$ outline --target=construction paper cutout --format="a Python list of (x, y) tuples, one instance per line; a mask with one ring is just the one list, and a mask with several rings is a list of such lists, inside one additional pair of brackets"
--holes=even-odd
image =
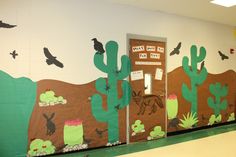
[(234, 54), (235, 50), (232, 48), (230, 48), (230, 54)]
[(217, 115), (211, 115), (210, 119), (209, 117), (209, 121), (208, 125), (212, 125), (216, 123), (220, 123), (222, 119), (222, 115), (220, 113), (219, 115), (215, 116)]
[(169, 95), (166, 102), (167, 114), (169, 120), (171, 120), (177, 117), (178, 111), (178, 100), (176, 95), (174, 94), (170, 94), (172, 95)]
[(145, 89), (144, 90), (144, 94), (148, 95), (146, 94), (152, 94), (152, 75), (148, 73), (144, 75), (144, 85)]
[(97, 128), (96, 127), (95, 131), (99, 137), (100, 138), (104, 137), (103, 136), (103, 133), (107, 131), (109, 129), (100, 130)]
[(131, 135), (131, 136), (135, 136), (136, 134), (145, 132), (145, 128), (144, 124), (142, 124), (141, 120), (136, 120), (134, 124), (131, 125), (132, 131), (133, 131)]
[(141, 95), (141, 91), (137, 92), (133, 91), (132, 96), (134, 101), (139, 108), (139, 113), (138, 111), (137, 115), (144, 115), (145, 111), (146, 111), (146, 107), (149, 106), (150, 108), (150, 112), (148, 114), (150, 115), (156, 112), (157, 110), (157, 106), (160, 106), (158, 107), (163, 108), (164, 106), (161, 98), (159, 97), (161, 96), (155, 95)]
[(0, 22), (0, 28), (13, 28), (17, 26), (18, 25), (13, 25), (5, 23), (1, 21)]
[(196, 116), (196, 112), (192, 113), (192, 112), (189, 113), (188, 111), (187, 116), (183, 115), (183, 118), (185, 119), (180, 119), (181, 122), (183, 122), (178, 125), (186, 129), (192, 129), (194, 125), (195, 126), (198, 122), (198, 117)]
[(46, 120), (46, 126), (47, 128), (46, 135), (49, 135), (50, 136), (55, 133), (56, 129), (56, 127), (53, 121), (52, 122), (53, 117), (54, 119), (55, 113), (53, 113), (49, 116), (44, 113), (43, 116)]
[(40, 99), (39, 106), (43, 107), (48, 106), (53, 106), (59, 104), (66, 104), (67, 102), (68, 101), (61, 96), (56, 96), (54, 91), (50, 90), (46, 91), (45, 92), (40, 94), (39, 101)]
[(202, 61), (200, 66), (200, 70), (202, 70), (205, 65), (205, 61)]
[(139, 80), (143, 79), (143, 70), (140, 70), (136, 71), (132, 71), (130, 75), (131, 79), (131, 81)]
[(147, 53), (139, 53), (139, 59), (147, 59)]
[(144, 45), (140, 45), (142, 46), (133, 46), (132, 48), (132, 52), (140, 52), (145, 51), (145, 49)]
[(193, 115), (195, 112), (197, 117), (197, 104), (198, 106), (197, 97), (198, 99), (197, 87), (203, 83), (205, 81), (208, 74), (206, 68), (204, 67), (198, 72), (197, 68), (197, 64), (203, 61), (206, 56), (206, 51), (204, 47), (201, 47), (200, 49), (200, 53), (201, 54), (197, 55), (197, 48), (194, 44), (191, 48), (191, 64), (189, 67), (189, 58), (186, 56), (183, 57), (182, 62), (182, 66), (184, 70), (184, 71), (189, 77), (191, 81), (191, 86), (189, 89), (185, 83), (182, 84), (182, 94), (185, 99), (191, 103), (191, 111)]
[(162, 63), (160, 62), (155, 62), (141, 61), (135, 61), (135, 64), (138, 65), (162, 65)]
[(165, 136), (165, 132), (163, 131), (162, 130), (161, 126), (155, 126), (153, 130), (154, 131), (151, 131), (149, 135), (151, 135), (147, 137), (147, 140), (151, 140), (163, 137)]
[(218, 51), (218, 52), (220, 56), (222, 61), (225, 59), (229, 59), (229, 57), (221, 52), (222, 51)]
[(170, 56), (174, 55), (176, 55), (174, 54), (179, 55), (181, 46), (181, 42), (179, 42), (177, 46), (176, 45), (176, 49), (175, 47), (174, 49), (170, 54)]
[(235, 121), (235, 113), (231, 113), (227, 121), (228, 122)]
[(103, 47), (103, 44), (100, 42), (95, 38), (93, 38), (92, 41), (94, 41), (94, 50), (98, 52), (95, 53), (99, 54), (103, 54), (105, 51)]
[(56, 59), (58, 57), (52, 56), (53, 55), (49, 52), (48, 48), (44, 47), (44, 54), (46, 57), (47, 58), (46, 61), (47, 64), (50, 65), (54, 64), (55, 65), (58, 67), (63, 68), (64, 66), (61, 62)]
[(214, 110), (215, 117), (219, 115), (221, 110), (226, 110), (226, 109), (228, 105), (227, 101), (226, 99), (222, 101), (221, 102), (222, 98), (223, 97), (227, 96), (228, 92), (228, 87), (226, 85), (221, 87), (221, 84), (217, 82), (216, 84), (210, 84), (209, 89), (210, 93), (214, 95), (215, 96), (215, 100), (214, 101), (213, 97), (209, 97), (207, 101), (208, 102), (208, 106)]
[(147, 44), (146, 49), (146, 51), (151, 52), (155, 52), (156, 50), (156, 46), (148, 46)]
[(156, 68), (155, 79), (158, 80), (162, 80), (163, 72), (163, 70), (159, 68)]
[(158, 53), (150, 53), (150, 58), (153, 59), (160, 59), (160, 54)]
[(15, 57), (19, 55), (15, 52), (17, 51), (15, 50), (11, 53), (9, 54), (13, 56), (11, 57), (14, 59), (17, 58)]
[(36, 139), (32, 141), (30, 145), (30, 151), (29, 149), (28, 154), (30, 157), (37, 156), (43, 156), (47, 155), (54, 154), (56, 149), (54, 145), (53, 145), (51, 141), (47, 140), (45, 141), (41, 139)]
[[(103, 103), (101, 95), (97, 94), (94, 94), (91, 99), (91, 103), (92, 113), (95, 118), (100, 122), (104, 122), (107, 123), (108, 129), (108, 141), (107, 146), (115, 145), (120, 143), (119, 138), (119, 130), (118, 111), (115, 107), (119, 104), (119, 109), (121, 109), (128, 105), (130, 101), (131, 95), (131, 89), (130, 85), (128, 81), (123, 80), (125, 78), (130, 74), (131, 68), (130, 60), (127, 55), (123, 55), (121, 58), (121, 67), (120, 72), (118, 75), (114, 73), (118, 68), (117, 62), (118, 44), (114, 41), (110, 41), (106, 44), (105, 48), (106, 50), (104, 54), (97, 54), (94, 55), (94, 63), (96, 67), (100, 70), (108, 74), (108, 80), (107, 84), (109, 84), (110, 88), (109, 92), (105, 93), (106, 96), (107, 94), (107, 110), (104, 109), (102, 103)], [(119, 100), (118, 96), (117, 83), (118, 80), (122, 80), (122, 91), (123, 95)], [(104, 55), (105, 53), (107, 56), (107, 61), (105, 65), (104, 61)], [(104, 87), (98, 87), (96, 86), (97, 91), (101, 91), (102, 89), (100, 88), (106, 88)]]
[(164, 49), (165, 51), (164, 47), (157, 47), (157, 52), (164, 53)]

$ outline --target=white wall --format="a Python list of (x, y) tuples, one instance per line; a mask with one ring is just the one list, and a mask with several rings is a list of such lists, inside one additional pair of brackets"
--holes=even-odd
[[(105, 44), (108, 40), (116, 40), (119, 44), (119, 55), (126, 54), (126, 34), (129, 33), (161, 37), (166, 37), (168, 41), (167, 43), (168, 53), (176, 46), (179, 41), (183, 42), (180, 56), (167, 57), (167, 68), (168, 72), (181, 65), (183, 55), (189, 55), (189, 50), (192, 44), (196, 44), (198, 47), (203, 46), (207, 49), (207, 56), (205, 60), (205, 64), (209, 73), (220, 73), (230, 69), (236, 70), (236, 62), (232, 62), (236, 59), (236, 54), (232, 55), (229, 54), (229, 48), (233, 47), (236, 48), (236, 40), (233, 34), (233, 27), (179, 16), (144, 10), (127, 6), (113, 4), (100, 0), (4, 0), (0, 0), (0, 19), (1, 21), (19, 25), (12, 29), (4, 29), (0, 28), (0, 69), (16, 77), (26, 76), (36, 81), (43, 79), (55, 79), (77, 84), (81, 84), (89, 82), (101, 76), (106, 76), (93, 65), (93, 42), (90, 40), (95, 37)], [(65, 67), (61, 69), (54, 66), (48, 66), (45, 62), (45, 58), (43, 52), (43, 47), (48, 47), (52, 54), (58, 57), (58, 60), (62, 61)], [(218, 54), (218, 49), (230, 56), (229, 60), (222, 62)], [(20, 54), (14, 61), (9, 54), (14, 49)]]

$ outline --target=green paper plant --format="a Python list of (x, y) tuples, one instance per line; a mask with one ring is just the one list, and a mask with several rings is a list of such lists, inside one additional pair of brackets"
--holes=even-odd
[(66, 104), (67, 102), (68, 101), (61, 96), (56, 96), (54, 91), (50, 90), (49, 90), (45, 92), (40, 94), (39, 98), (40, 102), (39, 101), (39, 106), (46, 106), (53, 105), (51, 106), (58, 104)]
[(201, 62), (205, 59), (206, 55), (206, 51), (204, 47), (201, 47), (200, 49), (200, 53), (201, 54), (197, 55), (197, 48), (194, 44), (191, 48), (191, 63), (189, 67), (189, 58), (186, 56), (183, 57), (182, 64), (184, 71), (189, 77), (191, 81), (191, 85), (190, 89), (184, 82), (182, 85), (182, 94), (185, 99), (191, 103), (191, 112), (197, 116), (197, 107), (198, 103), (197, 99), (198, 99), (197, 87), (203, 83), (206, 79), (208, 74), (206, 69), (204, 65), (198, 72), (197, 65), (197, 64)]
[(168, 119), (171, 120), (175, 118), (176, 118), (176, 117), (178, 113), (178, 100), (176, 95), (174, 94), (172, 94), (168, 96), (166, 104), (167, 110)]
[(136, 120), (134, 124), (131, 125), (132, 131), (133, 129), (132, 136), (134, 136), (138, 133), (146, 132), (145, 131), (144, 124), (142, 124), (141, 120)]
[(40, 139), (36, 139), (32, 141), (30, 145), (30, 150), (28, 151), (28, 155), (31, 156), (40, 156), (47, 155), (55, 153), (55, 149), (56, 149), (54, 145), (52, 145), (52, 142), (48, 140), (46, 141), (44, 141)]
[(222, 120), (222, 116), (220, 113), (218, 116), (212, 115), (211, 116), (209, 119), (209, 121), (208, 125), (212, 125), (216, 123), (220, 123)]
[(228, 92), (228, 87), (226, 86), (221, 86), (221, 84), (217, 82), (216, 84), (210, 84), (209, 88), (211, 95), (212, 93), (215, 97), (215, 101), (213, 98), (214, 97), (209, 97), (208, 100), (208, 106), (214, 110), (214, 113), (216, 117), (219, 115), (221, 110), (226, 110), (226, 109), (228, 105), (228, 104), (226, 99), (222, 101), (221, 102), (221, 97), (223, 97), (227, 96)]
[(183, 115), (183, 118), (185, 119), (180, 119), (181, 122), (183, 122), (178, 125), (186, 129), (189, 129), (194, 128), (192, 127), (198, 123), (198, 119), (196, 115), (196, 111), (195, 113), (190, 112), (192, 113), (187, 113), (187, 116)]
[(150, 132), (150, 136), (147, 137), (147, 140), (150, 140), (160, 138), (164, 136), (165, 134), (164, 130), (163, 132), (161, 126), (155, 126), (153, 130), (153, 131)]
[[(121, 69), (118, 69), (117, 61), (118, 45), (115, 41), (109, 41), (105, 47), (106, 51), (103, 53), (96, 52), (94, 56), (94, 63), (97, 68), (108, 75), (107, 80), (103, 78), (98, 78), (95, 84), (97, 91), (107, 96), (107, 110), (104, 109), (102, 104), (103, 104), (102, 98), (100, 94), (94, 94), (91, 98), (91, 106), (93, 115), (98, 121), (107, 123), (108, 129), (108, 146), (114, 144), (119, 144), (119, 127), (118, 114), (118, 110), (123, 108), (129, 104), (131, 97), (131, 89), (130, 85), (128, 81), (124, 80), (130, 73), (131, 69), (130, 59), (125, 54), (121, 58)], [(122, 86), (121, 84), (123, 94), (121, 98), (118, 98), (118, 90), (117, 88), (118, 80), (122, 80)], [(106, 65), (104, 62), (104, 53), (107, 57)]]
[(231, 113), (227, 121), (227, 122), (234, 121), (235, 121), (235, 113)]

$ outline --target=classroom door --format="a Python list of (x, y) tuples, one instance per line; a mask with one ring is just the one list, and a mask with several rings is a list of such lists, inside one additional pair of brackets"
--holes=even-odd
[(166, 46), (166, 42), (144, 40), (134, 39), (129, 39), (129, 55), (131, 60), (132, 70), (129, 80), (132, 88), (132, 97), (129, 108), (129, 132), (130, 142), (144, 141), (149, 140), (165, 137), (166, 133), (165, 98), (166, 89), (165, 85), (166, 77), (166, 64), (165, 60)]

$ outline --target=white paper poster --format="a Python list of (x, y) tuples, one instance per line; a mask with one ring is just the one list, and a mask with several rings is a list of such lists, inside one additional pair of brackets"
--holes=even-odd
[(141, 61), (135, 61), (135, 64), (138, 65), (162, 65), (162, 63), (160, 62), (155, 62)]
[(154, 51), (156, 51), (156, 47), (154, 46), (146, 46), (146, 51), (156, 52)]
[(163, 70), (159, 68), (156, 68), (155, 79), (158, 80), (162, 80), (163, 72)]
[(132, 48), (132, 52), (138, 52), (145, 51), (144, 45), (140, 45), (142, 46), (133, 46)]
[(162, 47), (157, 47), (157, 52), (164, 53), (164, 48)]
[(145, 53), (139, 53), (139, 59), (147, 59), (147, 54)]
[(132, 71), (131, 74), (131, 81), (139, 80), (143, 79), (143, 70), (139, 70), (137, 71)]
[(150, 53), (150, 58), (153, 59), (160, 59), (160, 54), (158, 53)]

